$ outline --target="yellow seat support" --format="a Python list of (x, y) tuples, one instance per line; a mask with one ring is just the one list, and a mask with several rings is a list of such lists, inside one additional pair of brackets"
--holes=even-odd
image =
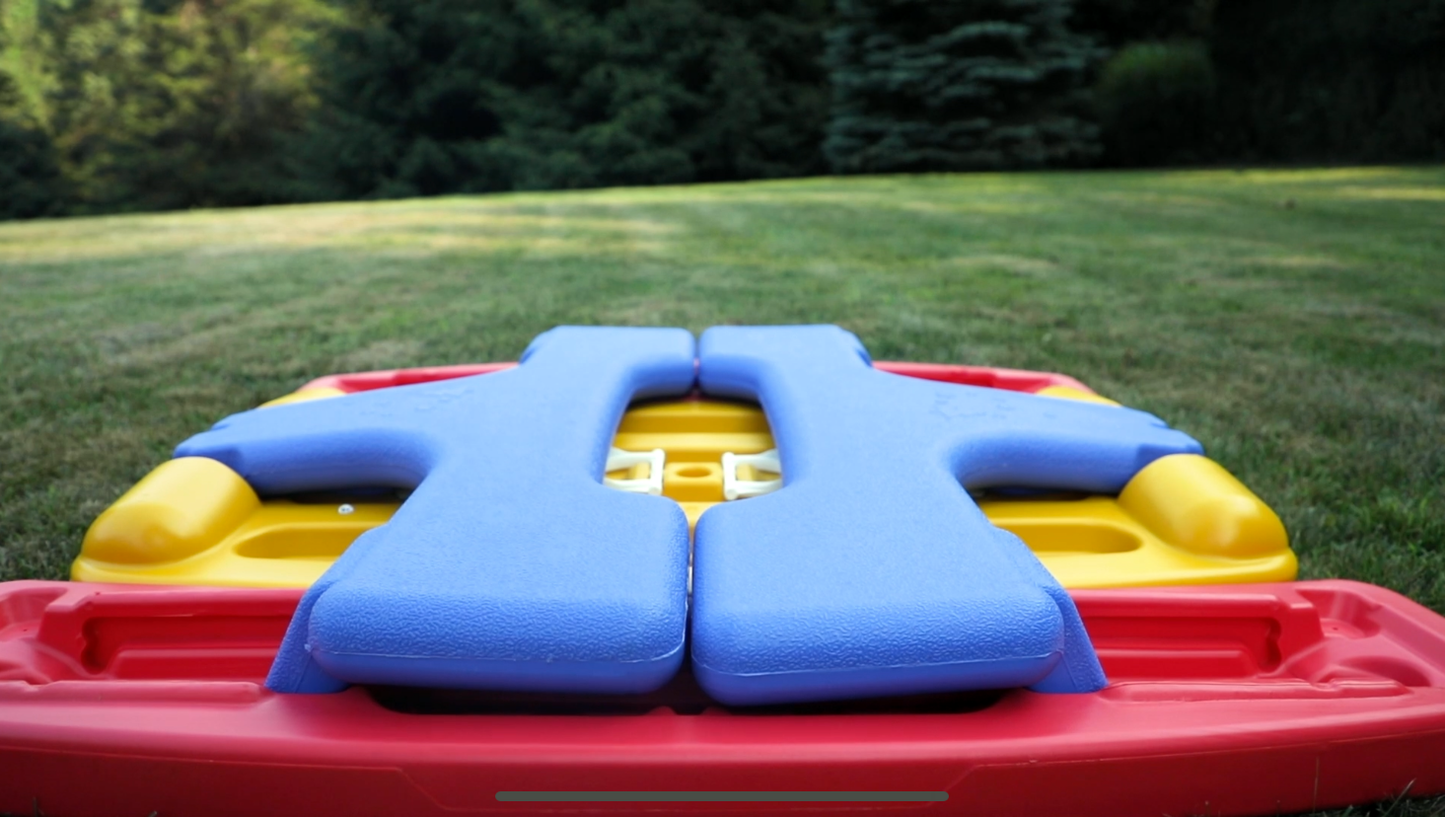
[[(1293, 580), (1298, 567), (1279, 517), (1219, 464), (1197, 455), (1177, 455), (1161, 458), (1140, 471), (1118, 496), (1001, 498), (985, 495), (979, 505), (992, 522), (1020, 536), (1065, 587), (1080, 588), (1280, 581)], [(145, 583), (280, 587), (309, 586), (362, 532), (386, 522), (399, 505), (396, 501), (339, 501), (306, 503), (282, 499), (259, 500), (240, 477), (216, 461), (183, 457), (160, 465), (101, 515), (92, 526), (71, 571), (74, 580)], [(679, 502), (692, 526), (706, 509), (723, 500), (722, 453), (757, 454), (774, 446), (765, 415), (754, 405), (707, 400), (644, 403), (633, 406), (620, 423), (613, 446), (630, 451), (665, 450), (663, 494)], [(339, 389), (297, 392), (266, 405), (340, 396)], [(646, 477), (650, 465), (640, 464), (607, 476), (636, 479)], [(1094, 395), (1058, 388), (1051, 398), (1103, 400)], [(743, 479), (766, 479), (775, 475), (739, 472)]]

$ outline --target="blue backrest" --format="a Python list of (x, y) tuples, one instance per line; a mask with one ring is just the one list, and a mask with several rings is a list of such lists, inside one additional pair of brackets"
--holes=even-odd
[(695, 339), (682, 329), (560, 327), (536, 338), (516, 370), (243, 412), (182, 443), (175, 455), (211, 457), (232, 467), (262, 494), (389, 485), (416, 489), (388, 524), (365, 533), (304, 596), (267, 682), (282, 692), (332, 692), (352, 682), (446, 687), (606, 692), (644, 692), (665, 682), (682, 662), (687, 608), (688, 529), (684, 514), (670, 499), (613, 491), (600, 483), (611, 438), (630, 399), (685, 394), (695, 382)]
[(1091, 691), (1104, 685), (1104, 677), (1070, 597), (1016, 536), (992, 526), (963, 487), (1010, 486), (1116, 493), (1142, 466), (1165, 454), (1200, 452), (1198, 443), (1149, 414), (1129, 409), (907, 378), (876, 371), (856, 337), (834, 326), (715, 327), (699, 343), (699, 383), (705, 394), (761, 401), (779, 449), (785, 486), (773, 494), (713, 507), (698, 522), (695, 539), (692, 644), (693, 667), (706, 691), (726, 703), (751, 704), (1022, 686), (1044, 691)]

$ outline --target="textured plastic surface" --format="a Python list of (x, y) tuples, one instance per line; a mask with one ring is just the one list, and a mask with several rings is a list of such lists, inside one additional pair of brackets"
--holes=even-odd
[(709, 395), (758, 400), (768, 416), (781, 456), (785, 486), (772, 494), (712, 508), (699, 520), (695, 536), (692, 657), (700, 682), (713, 696), (731, 703), (757, 703), (1009, 686), (1064, 692), (1091, 691), (1104, 681), (1067, 594), (1014, 535), (992, 526), (964, 489), (1001, 485), (1115, 492), (1143, 467), (1164, 454), (1200, 452), (1198, 443), (1149, 414), (1116, 407), (1034, 397), (993, 389), (921, 381), (876, 371), (856, 337), (834, 326), (714, 328), (704, 333), (699, 346), (699, 385)]
[(358, 682), (468, 687), (631, 692), (656, 687), (673, 674), (683, 658), (688, 554), (687, 520), (674, 502), (610, 490), (599, 484), (613, 431), (629, 400), (686, 393), (694, 381), (694, 341), (686, 330), (561, 327), (539, 336), (515, 370), (274, 407), (234, 415), (179, 446), (177, 455), (211, 457), (231, 467), (262, 494), (378, 486), (416, 488), (388, 524), (365, 533), (305, 595), (269, 678), (274, 689), (291, 692), (333, 691)]
[[(498, 791), (927, 791), (947, 793), (948, 800), (909, 806), (922, 814), (1153, 816), (1161, 814), (1276, 815), (1445, 789), (1445, 619), (1389, 591), (1351, 582), (1076, 592), (1074, 598), (1112, 683), (1103, 692), (1047, 696), (1023, 690), (809, 709), (755, 711), (722, 709), (680, 685), (611, 705), (597, 699), (520, 697), (497, 693), (411, 698), (398, 690), (353, 688), (334, 696), (277, 695), (260, 684), (301, 591), (14, 582), (0, 585), (0, 812), (65, 815), (413, 815), (588, 812), (636, 813), (639, 803), (514, 803), (497, 801)], [(869, 808), (869, 803), (649, 803), (650, 812), (692, 810), (731, 815)]]
[[(1220, 467), (1195, 455), (1159, 459), (1131, 479), (1120, 499), (1103, 495), (987, 495), (978, 502), (992, 523), (1017, 534), (1065, 588), (1293, 580), (1298, 567), (1284, 531), (1268, 507)], [(394, 496), (313, 496), (300, 501), (269, 498), (232, 529), (218, 532), (199, 553), (169, 520), (150, 517), (155, 491), (144, 498), (131, 491), (99, 518), (71, 569), (73, 580), (269, 587), (306, 587), (315, 581), (358, 535), (387, 521), (399, 504)], [(640, 402), (625, 413), (612, 445), (629, 450), (663, 449), (666, 453), (663, 493), (680, 504), (692, 526), (706, 509), (723, 500), (722, 453), (758, 453), (775, 447), (766, 418), (756, 405), (697, 399)], [(365, 390), (508, 368), (515, 364), (490, 364), (330, 376), (319, 381)], [(998, 383), (1036, 385), (1062, 376), (1004, 370), (1008, 378), (991, 374), (999, 370), (929, 365), (923, 370), (931, 379), (975, 385)], [(149, 486), (174, 492), (167, 502), (194, 504), (197, 490), (230, 491), (226, 481), (188, 481)], [(347, 393), (337, 387), (307, 388), (280, 400), (320, 399)], [(1091, 392), (1063, 386), (1044, 386), (1040, 394), (1103, 400)], [(145, 560), (121, 561), (103, 558), (106, 544), (145, 554)], [(175, 467), (181, 460), (165, 463), (136, 486), (137, 490)], [(645, 476), (642, 468), (608, 474), (620, 478)], [(116, 517), (111, 512), (134, 501), (140, 506)], [(173, 551), (166, 543), (185, 544)], [(878, 364), (900, 367), (926, 364)]]

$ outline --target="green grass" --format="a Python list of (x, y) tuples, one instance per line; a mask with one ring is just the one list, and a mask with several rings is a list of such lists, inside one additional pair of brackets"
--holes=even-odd
[[(1349, 577), (1386, 585), (1445, 612), (1445, 167), (1290, 171), (972, 175), (838, 179), (293, 207), (0, 224), (0, 579), (63, 578), (91, 519), (184, 439), (222, 416), (282, 394), (315, 376), (340, 371), (517, 358), (531, 336), (559, 323), (679, 325), (698, 331), (717, 323), (834, 322), (857, 332), (876, 358), (997, 365), (1066, 372), (1126, 404), (1155, 412), (1190, 434), (1282, 515), (1307, 577)], [(1441, 800), (1379, 807), (1373, 814), (1445, 814)]]

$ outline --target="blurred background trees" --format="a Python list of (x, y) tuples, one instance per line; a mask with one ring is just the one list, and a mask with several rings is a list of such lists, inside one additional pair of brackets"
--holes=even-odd
[[(0, 101), (0, 121), (6, 131), (41, 139), (45, 149), (31, 148), (34, 159), (0, 150), (0, 175), (33, 180), (55, 168), (61, 183), (52, 186), (55, 203), (32, 213), (109, 211), (252, 204), (276, 199), (275, 184), (283, 176), (284, 137), (300, 130), (315, 106), (310, 45), (339, 15), (319, 0), (0, 0), (0, 72), (9, 91)], [(0, 202), (11, 197), (0, 187)]]
[(1225, 153), (1276, 161), (1389, 161), (1445, 158), (1445, 0), (1219, 0), (1209, 42), (1220, 76)]
[(0, 218), (465, 192), (728, 180), (816, 174), (1098, 165), (1424, 161), (1445, 159), (1445, 0), (561, 0), (0, 0)]
[(984, 169), (1073, 165), (1092, 160), (1099, 152), (1097, 127), (1087, 119), (1088, 107), (1083, 95), (1087, 74), (1102, 54), (1089, 37), (1068, 29), (1071, 3), (1064, 0), (839, 0), (826, 55), (832, 78), (834, 105), (824, 149), (832, 166), (839, 172), (881, 172)]
[(692, 182), (797, 175), (823, 171), (819, 146), (828, 108), (827, 75), (818, 58), (829, 9), (825, 0), (767, 0), (584, 2), (557, 0), (369, 0), (348, 6), (348, 21), (332, 30), (315, 63), (324, 104), (298, 151), (302, 197), (378, 197), (477, 191)]

